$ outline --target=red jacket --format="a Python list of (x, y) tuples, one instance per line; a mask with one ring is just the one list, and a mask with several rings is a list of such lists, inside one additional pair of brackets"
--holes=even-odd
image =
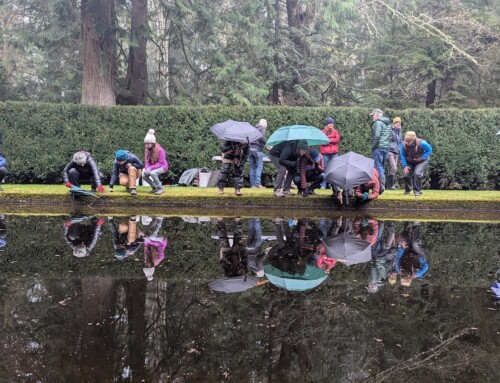
[[(368, 192), (369, 194), (368, 199), (371, 200), (376, 199), (379, 195), (380, 190), (379, 175), (378, 171), (373, 167), (372, 174), (372, 179), (366, 183), (354, 188), (355, 198), (361, 198), (364, 192)], [(370, 190), (372, 191), (370, 194)]]
[(334, 128), (330, 131), (329, 132), (326, 128), (322, 130), (325, 135), (330, 139), (329, 143), (324, 145), (320, 145), (320, 153), (323, 154), (334, 154), (338, 153), (338, 144), (341, 140), (339, 132)]
[[(299, 165), (300, 185), (301, 190), (307, 189), (307, 176), (308, 172), (317, 172), (318, 174), (324, 172), (324, 160), (322, 155), (320, 153), (320, 159), (316, 164), (311, 157), (307, 153), (307, 155), (301, 157)], [(316, 166), (317, 163), (317, 168)]]

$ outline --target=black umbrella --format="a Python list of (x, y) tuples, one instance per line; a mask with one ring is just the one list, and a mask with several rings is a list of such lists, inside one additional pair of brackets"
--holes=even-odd
[(348, 189), (358, 186), (371, 180), (374, 164), (374, 160), (358, 154), (354, 152), (347, 152), (349, 153), (331, 159), (328, 163), (325, 170), (325, 181), (341, 188)]
[(229, 120), (215, 125), (210, 128), (211, 132), (215, 134), (218, 139), (228, 141), (233, 141), (243, 143), (247, 143), (254, 142), (260, 139), (264, 138), (260, 131), (250, 124), (251, 123)]

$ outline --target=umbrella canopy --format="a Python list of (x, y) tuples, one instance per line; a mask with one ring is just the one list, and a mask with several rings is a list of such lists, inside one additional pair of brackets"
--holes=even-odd
[(340, 188), (349, 189), (353, 187), (358, 186), (371, 180), (374, 164), (374, 160), (358, 154), (354, 152), (349, 152), (345, 154), (331, 159), (328, 163), (325, 170), (325, 181), (331, 184), (334, 184)]
[(347, 234), (339, 235), (322, 240), (325, 246), (325, 251), (328, 257), (334, 258), (348, 266), (360, 263), (365, 263), (370, 261), (372, 257), (371, 254), (371, 246), (369, 242), (352, 236)]
[(285, 141), (302, 140), (306, 140), (309, 146), (322, 145), (330, 142), (328, 137), (319, 129), (315, 127), (311, 126), (301, 125), (294, 125), (282, 127), (275, 131), (269, 138), (266, 144), (268, 146), (273, 146)]
[(95, 197), (97, 196), (93, 193), (89, 191), (87, 191), (79, 187), (72, 185), (69, 191), (70, 192), (72, 196), (76, 197), (85, 196), (90, 196)]
[(228, 120), (217, 124), (211, 127), (210, 131), (215, 134), (218, 139), (243, 143), (255, 142), (256, 141), (264, 138), (261, 132), (249, 123), (247, 122), (241, 122), (232, 120)]
[(267, 263), (264, 267), (264, 273), (271, 283), (276, 286), (291, 291), (303, 291), (315, 288), (323, 282), (328, 276), (324, 270), (314, 266), (306, 265), (306, 269), (305, 273), (301, 275), (297, 274), (291, 274), (281, 270)]
[(213, 290), (218, 292), (231, 293), (242, 292), (247, 290), (256, 286), (260, 279), (254, 277), (248, 276), (240, 276), (238, 277), (219, 279), (209, 283), (209, 287)]

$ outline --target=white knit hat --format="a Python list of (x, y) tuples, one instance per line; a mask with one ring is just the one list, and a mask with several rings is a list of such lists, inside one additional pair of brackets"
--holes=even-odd
[(85, 152), (83, 151), (79, 151), (73, 154), (73, 162), (74, 162), (78, 165), (83, 166), (86, 164), (87, 160), (87, 156)]
[(155, 144), (156, 142), (155, 133), (154, 129), (149, 129), (147, 134), (146, 135), (144, 139), (144, 143), (146, 144), (151, 143)]
[(262, 127), (267, 128), (267, 120), (265, 119), (261, 119), (258, 124), (258, 125)]

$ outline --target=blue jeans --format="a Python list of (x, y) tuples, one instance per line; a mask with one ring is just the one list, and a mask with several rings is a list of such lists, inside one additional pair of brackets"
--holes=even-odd
[(263, 159), (265, 156), (264, 152), (249, 150), (249, 162), (250, 168), (249, 172), (250, 182), (250, 186), (257, 186), (261, 185), (261, 177), (263, 169)]
[(372, 150), (372, 158), (374, 161), (374, 168), (378, 170), (379, 175), (379, 179), (383, 179), (385, 177), (384, 168), (388, 155), (388, 149), (387, 149), (376, 148)]
[[(334, 153), (336, 154), (322, 154), (324, 162), (324, 167), (326, 171), (326, 169), (327, 165), (330, 160), (336, 157), (338, 157), (338, 153)], [(326, 188), (326, 182), (322, 182), (321, 184), (321, 188)]]

